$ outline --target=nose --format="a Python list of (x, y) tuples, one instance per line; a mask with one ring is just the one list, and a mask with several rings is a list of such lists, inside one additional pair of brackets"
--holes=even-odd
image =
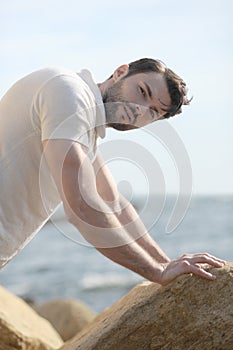
[(137, 116), (138, 116), (140, 117), (145, 115), (147, 111), (147, 107), (140, 105), (136, 105), (136, 109), (135, 109)]

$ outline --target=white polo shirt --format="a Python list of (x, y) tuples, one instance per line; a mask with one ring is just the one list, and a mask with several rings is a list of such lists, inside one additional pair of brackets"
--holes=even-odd
[(41, 163), (43, 151), (42, 141), (50, 138), (55, 139), (69, 139), (80, 143), (88, 148), (88, 155), (93, 162), (96, 152), (96, 137), (105, 137), (105, 113), (101, 93), (92, 76), (88, 70), (83, 70), (79, 73), (60, 68), (47, 68), (34, 72), (15, 83), (9, 91), (5, 94), (0, 102), (0, 268), (6, 264), (17, 252), (23, 248), (26, 244), (45, 223), (55, 210), (61, 201), (57, 188), (46, 163)]

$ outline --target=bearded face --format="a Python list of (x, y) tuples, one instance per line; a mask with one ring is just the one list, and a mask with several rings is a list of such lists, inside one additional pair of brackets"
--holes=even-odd
[(102, 95), (106, 113), (106, 125), (122, 131), (143, 127), (153, 122), (164, 118), (167, 113), (170, 109), (171, 100), (164, 76), (158, 73), (152, 72), (150, 73), (141, 73), (129, 76), (130, 77), (125, 76), (116, 81), (117, 78), (110, 83)]

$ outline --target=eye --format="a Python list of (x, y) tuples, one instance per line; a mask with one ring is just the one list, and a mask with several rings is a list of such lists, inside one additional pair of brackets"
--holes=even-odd
[(139, 87), (140, 93), (144, 96), (142, 97), (146, 97), (146, 93), (144, 89), (140, 86)]

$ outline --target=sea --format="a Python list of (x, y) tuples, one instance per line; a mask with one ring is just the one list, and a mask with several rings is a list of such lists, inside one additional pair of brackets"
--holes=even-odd
[[(88, 244), (81, 236), (74, 227), (67, 223), (61, 207), (53, 218), (48, 221), (45, 225), (18, 255), (0, 271), (0, 284), (8, 290), (30, 302), (41, 303), (56, 299), (77, 299), (87, 304), (96, 314), (101, 312), (126, 294), (136, 285), (144, 281), (142, 277), (111, 261)], [(168, 195), (159, 216), (155, 212), (157, 198), (155, 195), (149, 207), (144, 205), (145, 198), (139, 195), (133, 204), (141, 216), (140, 210), (144, 207), (143, 219), (151, 235), (170, 257), (174, 258), (185, 253), (207, 252), (229, 261), (233, 261), (233, 195), (212, 195), (210, 196), (193, 196), (183, 219), (173, 232), (168, 233), (166, 228), (177, 198)]]

